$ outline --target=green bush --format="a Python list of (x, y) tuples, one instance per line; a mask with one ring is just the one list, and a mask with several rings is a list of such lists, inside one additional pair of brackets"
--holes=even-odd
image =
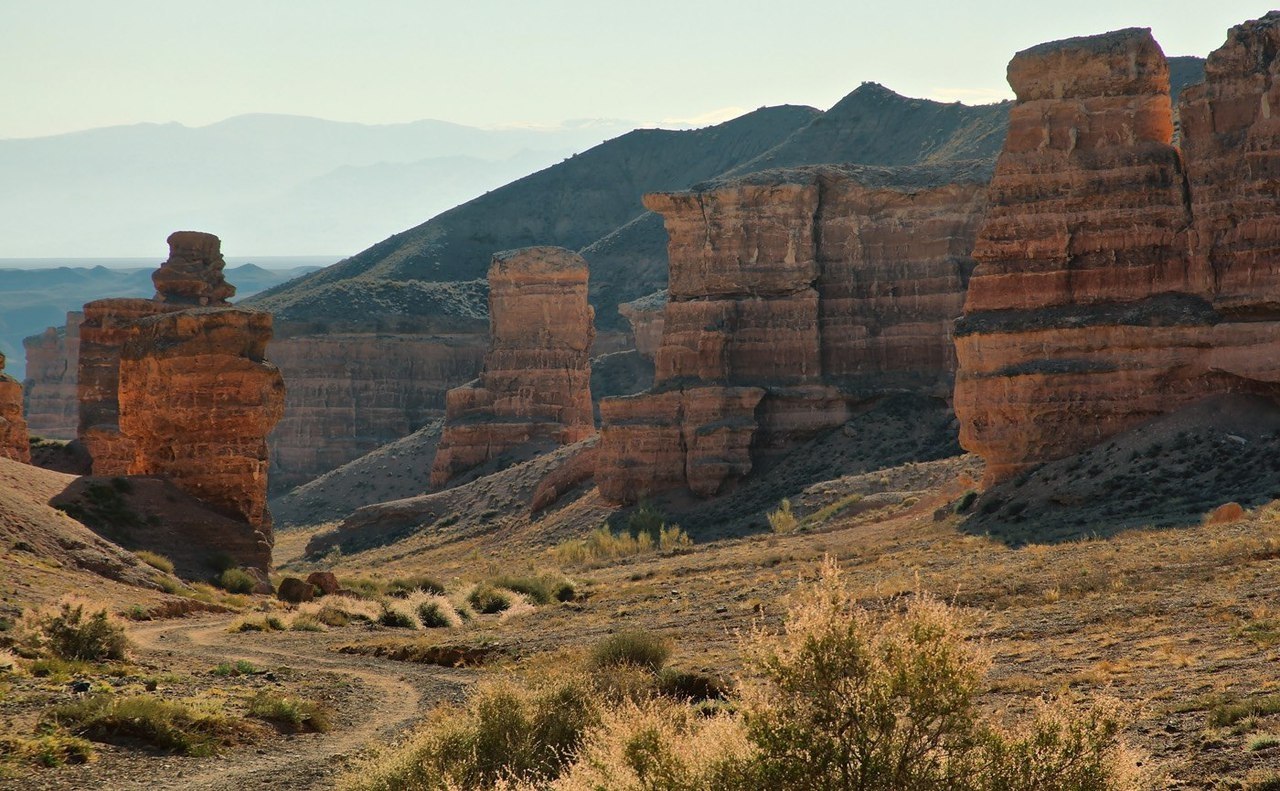
[(525, 595), (533, 604), (543, 605), (556, 601), (563, 602), (572, 600), (577, 593), (573, 582), (559, 575), (517, 576), (504, 575), (487, 581), (490, 586), (513, 591)]
[(64, 602), (56, 612), (43, 612), (25, 618), (19, 627), (18, 648), (33, 657), (45, 656), (63, 660), (96, 661), (124, 660), (129, 644), (123, 627), (115, 622), (104, 608), (86, 616), (84, 604)]
[(412, 615), (397, 608), (385, 606), (377, 622), (381, 625), (394, 628), (405, 628), (416, 629), (418, 624)]
[(666, 525), (665, 515), (651, 503), (643, 502), (627, 517), (626, 527), (628, 534), (633, 538), (638, 538), (643, 535), (647, 535), (652, 541), (657, 542), (663, 529)]
[(460, 619), (456, 612), (446, 601), (437, 599), (425, 601), (417, 607), (417, 616), (423, 628), (450, 628), (460, 625)]
[(468, 596), (468, 602), (475, 611), (484, 614), (493, 614), (503, 612), (512, 606), (513, 601), (510, 593), (487, 584), (476, 585)]
[(216, 580), (217, 585), (230, 593), (245, 594), (251, 594), (257, 585), (257, 580), (251, 575), (242, 569), (238, 568), (232, 568), (221, 571)]
[[(94, 758), (94, 751), (91, 743), (84, 739), (59, 733), (37, 735), (31, 739), (8, 735), (0, 736), (0, 766), (10, 762), (32, 763), (45, 768), (54, 768), (66, 765), (87, 763)], [(0, 769), (0, 779), (6, 775)]]
[(669, 642), (664, 638), (649, 632), (632, 630), (616, 633), (597, 643), (591, 651), (591, 662), (594, 667), (601, 668), (628, 665), (655, 673), (662, 669), (670, 655), (671, 651)]

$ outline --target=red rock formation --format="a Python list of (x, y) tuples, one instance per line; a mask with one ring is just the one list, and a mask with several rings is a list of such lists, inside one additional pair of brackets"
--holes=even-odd
[(27, 359), (27, 378), (24, 385), (26, 403), (25, 412), (29, 428), (34, 436), (68, 440), (76, 438), (79, 416), (77, 388), (77, 373), (79, 353), (79, 329), (83, 314), (78, 311), (68, 312), (66, 324), (62, 327), (50, 327), (39, 335), (26, 338), (23, 342)]
[(961, 303), (971, 263), (967, 255), (985, 205), (982, 168), (877, 168), (829, 166), (763, 173), (685, 193), (647, 195), (645, 205), (663, 214), (670, 237), (670, 299), (664, 312), (653, 393), (603, 401), (598, 485), (606, 498), (627, 503), (663, 489), (686, 487), (703, 497), (718, 494), (751, 471), (760, 458), (786, 450), (847, 420), (851, 401), (905, 388), (946, 395), (955, 365), (949, 329)]
[(278, 370), (265, 360), (264, 353), (271, 334), (271, 315), (263, 312), (231, 307), (192, 309), (138, 320), (121, 354), (119, 373), (119, 427), (135, 451), (127, 473), (163, 477), (197, 498), (241, 518), (269, 539), (270, 517), (266, 509), (268, 459), (266, 437), (284, 411), (284, 382)]
[[(1280, 377), (1280, 339), (1275, 330), (1274, 233), (1263, 220), (1279, 202), (1261, 150), (1274, 128), (1266, 117), (1262, 74), (1275, 70), (1274, 19), (1235, 29), (1225, 48), (1211, 56), (1206, 85), (1185, 90), (1181, 117), (1189, 166), (1172, 145), (1166, 60), (1147, 30), (1130, 30), (1042, 45), (1018, 54), (1009, 65), (1010, 83), (1019, 97), (990, 192), (992, 207), (973, 254), (978, 263), (955, 340), (960, 363), (954, 398), (964, 447), (985, 457), (989, 484), (1046, 461), (1071, 455), (1154, 416), (1221, 392), (1273, 392)], [(1259, 320), (1249, 323), (1228, 321), (1237, 314)]]
[(136, 323), (145, 318), (179, 309), (165, 303), (142, 299), (114, 298), (87, 303), (84, 308), (80, 332), (77, 384), (79, 414), (77, 436), (92, 459), (92, 470), (95, 475), (111, 476), (128, 474), (134, 455), (134, 449), (119, 429), (119, 380), (120, 354)]
[(480, 372), (488, 337), (480, 333), (400, 334), (353, 334), (297, 335), (272, 340), (267, 356), (279, 367), (288, 385), (284, 416), (269, 439), (272, 453), (271, 484), (276, 491), (292, 488), (411, 433), (444, 414), (447, 389), (471, 380)]
[(619, 304), (619, 312), (631, 325), (635, 349), (643, 356), (651, 361), (655, 358), (657, 350), (661, 343), (663, 331), (665, 310), (668, 299), (668, 292), (664, 289), (628, 303)]
[(179, 231), (170, 235), (167, 240), (170, 250), (169, 258), (153, 273), (152, 278), (157, 290), (154, 300), (188, 306), (225, 306), (228, 298), (235, 295), (235, 288), (225, 281), (223, 274), (225, 263), (220, 250), (219, 237), (207, 233), (190, 231)]
[(1183, 150), (1186, 158), (1200, 251), (1213, 274), (1216, 305), (1231, 316), (1275, 315), (1280, 308), (1280, 195), (1276, 185), (1280, 170), (1280, 60), (1275, 56), (1280, 46), (1280, 12), (1273, 11), (1263, 18), (1231, 28), (1226, 43), (1208, 57), (1204, 83), (1185, 89), (1180, 99)]
[(540, 439), (568, 445), (594, 434), (589, 361), (594, 335), (594, 313), (587, 301), (587, 263), (577, 254), (557, 247), (533, 247), (495, 254), (489, 273), (490, 295), (490, 344), (479, 380), (449, 391), (446, 401), (446, 423), (432, 469), (432, 487), (443, 487), (450, 479), (517, 446)]
[(5, 357), (0, 353), (0, 457), (6, 458), (26, 463), (30, 463), (30, 449), (27, 426), (23, 416), (23, 393), (22, 386), (16, 379), (3, 373)]

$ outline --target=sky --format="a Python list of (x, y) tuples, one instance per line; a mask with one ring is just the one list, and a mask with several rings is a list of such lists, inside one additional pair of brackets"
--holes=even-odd
[(883, 0), (495, 0), (200, 0), (0, 0), (0, 138), (33, 137), (111, 125), (175, 121), (195, 127), (245, 113), (284, 113), (366, 123), (390, 123), (432, 118), (479, 126), (552, 125), (583, 117), (624, 119), (644, 125), (709, 124), (764, 105), (805, 104), (826, 109), (864, 81), (877, 81), (904, 95), (979, 103), (1009, 98), (1004, 66), (1015, 51), (1040, 42), (1133, 26), (1150, 27), (1168, 55), (1205, 55), (1224, 41), (1228, 27), (1266, 13), (1268, 6), (1230, 0), (1134, 0), (887, 2)]

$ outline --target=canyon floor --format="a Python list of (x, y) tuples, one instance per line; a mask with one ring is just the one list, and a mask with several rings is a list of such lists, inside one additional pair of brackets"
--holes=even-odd
[[(982, 470), (974, 457), (957, 456), (842, 477), (813, 485), (795, 501), (800, 524), (794, 532), (738, 531), (724, 538), (696, 530), (692, 547), (602, 562), (570, 563), (562, 551), (570, 523), (609, 514), (590, 489), (550, 514), (509, 520), (483, 529), (456, 524), (398, 536), (398, 540), (316, 560), (305, 557), (306, 544), (326, 526), (284, 531), (277, 536), (276, 559), (284, 575), (331, 569), (347, 580), (428, 574), (454, 592), (501, 574), (555, 572), (576, 582), (576, 600), (480, 616), (458, 628), (412, 630), (356, 623), (319, 632), (230, 630), (242, 620), (292, 616), (287, 606), (266, 597), (226, 597), (209, 606), (232, 611), (129, 623), (133, 653), (126, 667), (83, 671), (95, 683), (128, 692), (152, 684), (164, 699), (214, 702), (234, 712), (263, 688), (320, 702), (333, 711), (334, 728), (326, 733), (288, 734), (262, 727), (218, 757), (187, 758), (149, 751), (129, 742), (96, 745), (97, 761), (54, 769), (25, 768), (0, 783), (12, 788), (329, 788), (373, 750), (402, 740), (437, 704), (458, 700), (476, 678), (564, 661), (613, 631), (647, 628), (674, 639), (674, 666), (729, 677), (738, 672), (739, 636), (757, 625), (775, 629), (785, 612), (785, 596), (828, 556), (838, 559), (868, 608), (882, 608), (894, 597), (932, 591), (964, 609), (973, 635), (993, 660), (985, 705), (1015, 713), (1043, 695), (1116, 697), (1130, 706), (1132, 722), (1124, 737), (1168, 775), (1167, 788), (1238, 789), (1280, 768), (1280, 605), (1276, 604), (1280, 549), (1280, 505), (1268, 502), (1227, 521), (1182, 520), (1169, 527), (1124, 526), (1066, 538), (1058, 531), (1046, 544), (977, 529), (990, 514), (955, 513)], [(46, 707), (72, 699), (64, 677), (9, 673), (3, 679), (0, 726), (8, 734), (31, 734)], [(112, 583), (107, 600), (122, 608), (132, 587)], [(448, 668), (430, 662), (466, 656), (474, 668)], [(253, 669), (241, 676), (217, 672), (238, 661)], [(452, 503), (468, 507), (464, 491)], [(1200, 444), (1221, 452), (1211, 437)], [(165, 599), (149, 592), (139, 602)], [(29, 595), (15, 585), (10, 597)]]

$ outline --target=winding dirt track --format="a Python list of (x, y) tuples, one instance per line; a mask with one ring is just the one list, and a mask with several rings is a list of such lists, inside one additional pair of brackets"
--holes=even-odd
[(337, 674), (352, 683), (350, 697), (340, 708), (335, 728), (328, 733), (291, 737), (281, 747), (259, 752), (241, 750), (219, 757), (186, 761), (180, 777), (158, 777), (130, 786), (155, 791), (174, 789), (228, 790), (333, 788), (333, 777), (344, 769), (350, 759), (372, 746), (402, 738), (429, 709), (444, 699), (455, 698), (470, 676), (468, 672), (338, 653), (316, 634), (296, 633), (261, 635), (230, 634), (226, 629), (235, 616), (221, 616), (139, 624), (129, 630), (138, 652), (161, 659), (165, 665), (206, 668), (218, 663), (246, 660), (260, 667), (286, 667), (305, 673)]

